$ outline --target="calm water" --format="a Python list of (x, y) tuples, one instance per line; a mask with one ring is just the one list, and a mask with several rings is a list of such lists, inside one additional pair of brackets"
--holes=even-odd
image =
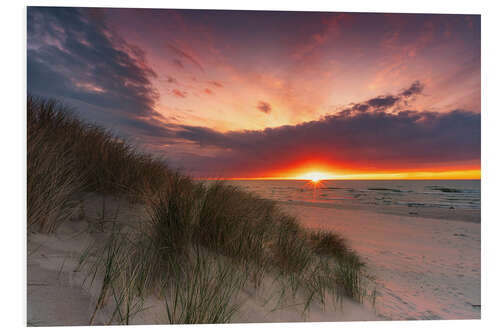
[(346, 204), (412, 206), (418, 206), (475, 209), (480, 209), (480, 180), (353, 180), (327, 180), (316, 186), (307, 181), (291, 180), (235, 180), (227, 182), (256, 193), (263, 197), (280, 201), (298, 201)]

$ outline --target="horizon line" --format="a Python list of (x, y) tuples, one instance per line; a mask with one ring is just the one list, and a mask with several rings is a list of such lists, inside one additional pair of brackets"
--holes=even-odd
[[(420, 180), (424, 181), (435, 180), (440, 180), (438, 181), (447, 180), (453, 181), (460, 180), (481, 180), (481, 178), (325, 178), (320, 181), (351, 180), (385, 180)], [(302, 178), (286, 178), (264, 177), (258, 177), (256, 178), (244, 177), (226, 178), (218, 177), (193, 177), (194, 179), (199, 180), (288, 180), (305, 181), (309, 181), (312, 179)]]

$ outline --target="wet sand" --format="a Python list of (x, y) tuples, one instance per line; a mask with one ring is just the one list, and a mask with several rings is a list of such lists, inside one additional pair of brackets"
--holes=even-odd
[(340, 210), (359, 211), (365, 211), (392, 215), (416, 217), (429, 218), (444, 220), (462, 221), (467, 222), (480, 223), (481, 217), (480, 210), (474, 209), (433, 207), (425, 206), (405, 206), (383, 205), (373, 205), (349, 203), (344, 202), (340, 203), (327, 203), (319, 202), (297, 201), (280, 201), (280, 205), (291, 205), (311, 207), (332, 208)]

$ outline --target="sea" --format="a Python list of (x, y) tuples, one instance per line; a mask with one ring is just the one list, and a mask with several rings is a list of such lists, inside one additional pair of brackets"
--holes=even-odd
[(255, 193), (262, 197), (278, 201), (318, 203), (330, 203), (334, 205), (389, 206), (426, 207), (454, 208), (479, 210), (481, 202), (480, 192), (481, 188), (481, 180), (325, 180), (315, 183), (304, 180), (231, 180), (226, 182)]

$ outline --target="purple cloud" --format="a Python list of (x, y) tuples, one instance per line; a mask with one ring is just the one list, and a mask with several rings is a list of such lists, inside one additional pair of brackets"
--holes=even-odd
[(262, 101), (259, 101), (257, 105), (257, 109), (262, 112), (268, 114), (271, 112), (272, 108), (270, 104), (266, 102)]

